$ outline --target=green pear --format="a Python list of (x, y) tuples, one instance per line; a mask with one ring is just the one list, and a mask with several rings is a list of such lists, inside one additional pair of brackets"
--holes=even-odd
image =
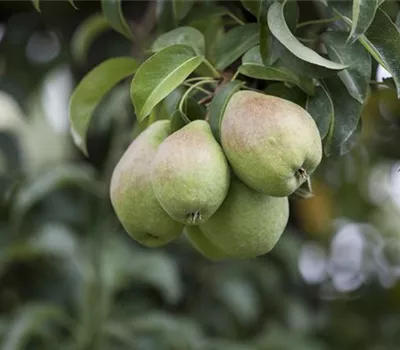
[(225, 198), (229, 187), (230, 175), (228, 164), (221, 148), (214, 138), (209, 123), (203, 120), (195, 120), (177, 131), (164, 140), (159, 147), (152, 168), (151, 177), (154, 191), (162, 207), (174, 219), (186, 225), (196, 225), (206, 221), (213, 215), (220, 206)]
[(129, 146), (117, 164), (112, 175), (110, 187), (110, 194), (111, 202), (118, 218), (125, 229), (134, 239), (143, 245), (150, 247), (158, 247), (164, 245), (178, 237), (182, 231), (184, 226), (174, 220), (163, 210), (154, 193), (150, 179), (151, 165), (153, 161), (158, 147), (161, 143), (170, 133), (170, 122), (166, 120), (162, 120), (154, 123), (139, 135)]
[(186, 226), (184, 231), (186, 236), (188, 240), (194, 248), (206, 258), (210, 260), (215, 261), (221, 260), (229, 258), (227, 254), (223, 251), (211, 243), (204, 235), (200, 230), (198, 226)]
[(288, 197), (272, 197), (256, 191), (248, 187), (236, 178), (232, 178), (230, 188), (227, 197), (217, 212), (206, 222), (199, 226), (201, 231), (214, 245), (222, 250), (228, 255), (234, 258), (249, 258), (254, 257), (268, 253), (275, 245), (279, 239), (285, 228), (288, 220), (289, 212)]
[(220, 129), (222, 147), (234, 172), (245, 184), (258, 191), (271, 196), (284, 197), (293, 193), (300, 185), (309, 180), (309, 177), (320, 163), (322, 156), (322, 145), (319, 131), (312, 117), (300, 106), (290, 101), (277, 97), (251, 91), (240, 91), (235, 93), (229, 101), (225, 110)]

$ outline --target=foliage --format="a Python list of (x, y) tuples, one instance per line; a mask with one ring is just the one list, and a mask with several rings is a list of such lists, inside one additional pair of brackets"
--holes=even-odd
[[(399, 273), (398, 269), (399, 197), (393, 185), (399, 165), (399, 65), (400, 39), (398, 27), (399, 9), (395, 1), (256, 1), (226, 2), (172, 0), (151, 3), (139, 14), (156, 13), (156, 21), (146, 26), (128, 8), (130, 2), (103, 1), (82, 16), (70, 43), (63, 45), (63, 54), (49, 64), (29, 65), (13, 51), (19, 42), (13, 38), (32, 29), (24, 16), (9, 22), (0, 50), (0, 62), (7, 61), (0, 102), (0, 349), (25, 349), (202, 349), (206, 350), (265, 349), (397, 349), (399, 341)], [(217, 139), (223, 110), (232, 94), (239, 89), (252, 89), (287, 98), (305, 107), (316, 121), (324, 144), (325, 158), (315, 177), (315, 197), (310, 200), (291, 200), (298, 207), (277, 247), (267, 256), (247, 261), (208, 262), (192, 249), (184, 236), (163, 249), (157, 251), (141, 247), (126, 235), (111, 209), (108, 196), (110, 172), (132, 138), (157, 119), (171, 118), (176, 130), (195, 118), (208, 118)], [(87, 158), (75, 151), (68, 130), (56, 131), (47, 118), (37, 87), (45, 85), (44, 75), (60, 62), (72, 66), (77, 85), (70, 101), (69, 116), (76, 146), (87, 151)], [(85, 11), (85, 1), (68, 2), (69, 20)], [(378, 63), (393, 76), (377, 85), (374, 77)], [(52, 2), (32, 1), (41, 14), (31, 14), (45, 19)], [(307, 211), (307, 226), (297, 216)], [(61, 18), (59, 12), (51, 7), (52, 17)]]

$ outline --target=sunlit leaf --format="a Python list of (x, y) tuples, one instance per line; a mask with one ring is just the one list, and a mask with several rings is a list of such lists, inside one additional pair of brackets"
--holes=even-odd
[(352, 22), (351, 31), (349, 35), (348, 40), (350, 43), (354, 43), (360, 36), (360, 35), (364, 34), (372, 22), (374, 18), (378, 5), (378, 0), (367, 0), (369, 1), (361, 0), (353, 0), (352, 15)]
[(304, 61), (333, 70), (341, 70), (347, 67), (342, 64), (328, 60), (323, 57), (300, 42), (291, 32), (285, 20), (284, 13), (284, 8), (282, 4), (278, 2), (276, 2), (270, 6), (268, 13), (268, 24), (271, 31), (275, 38), (293, 54)]
[(121, 80), (135, 73), (137, 69), (137, 63), (133, 58), (123, 57), (113, 58), (103, 62), (92, 70), (83, 78), (75, 89), (71, 97), (69, 105), (69, 117), (71, 125), (71, 132), (75, 143), (87, 156), (86, 136), (92, 115), (95, 109), (104, 96)]
[(363, 103), (367, 95), (371, 73), (371, 58), (369, 54), (360, 43), (355, 43), (351, 45), (346, 43), (346, 34), (342, 32), (335, 32), (334, 31), (323, 33), (322, 38), (327, 46), (329, 57), (348, 66), (349, 67), (338, 73), (339, 76), (345, 85), (350, 95), (361, 103)]
[(133, 36), (130, 28), (126, 21), (122, 12), (121, 0), (101, 0), (101, 4), (103, 13), (105, 17), (109, 22), (112, 27), (117, 31), (125, 36), (129, 39), (133, 39)]
[(314, 96), (309, 96), (307, 100), (306, 110), (308, 111), (315, 121), (317, 126), (322, 140), (327, 134), (331, 123), (334, 123), (334, 106), (329, 94), (326, 90), (324, 86), (320, 85), (321, 86), (316, 87)]
[(110, 25), (106, 18), (100, 13), (97, 13), (87, 18), (82, 22), (80, 24), (76, 30), (71, 40), (71, 52), (74, 59), (83, 64), (86, 60), (88, 51), (90, 46), (94, 40), (104, 32), (110, 28)]
[(161, 35), (155, 41), (152, 45), (151, 49), (153, 52), (157, 52), (169, 46), (180, 44), (189, 46), (193, 48), (198, 55), (205, 55), (205, 42), (204, 37), (202, 33), (196, 29), (191, 27), (179, 27)]
[(35, 9), (37, 10), (35, 11), (41, 12), (40, 5), (40, 0), (31, 0)]
[(202, 61), (201, 57), (197, 56), (193, 49), (184, 45), (174, 45), (166, 48), (158, 52), (145, 61), (139, 68), (131, 84), (131, 98), (134, 105), (138, 120), (140, 121), (150, 114), (151, 110), (172, 91), (177, 87), (199, 66)]
[(328, 134), (326, 138), (325, 146), (324, 150), (326, 155), (335, 155), (339, 156), (345, 154), (349, 149), (346, 145), (349, 139), (353, 135), (357, 128), (359, 123), (362, 108), (362, 104), (360, 103), (351, 96), (342, 82), (339, 77), (333, 77), (328, 79), (324, 80), (331, 100), (333, 104), (334, 114), (333, 122), (331, 122)]
[(216, 47), (216, 68), (222, 71), (239, 58), (248, 50), (259, 43), (259, 24), (251, 23), (235, 27), (226, 34), (219, 42)]
[(208, 114), (209, 120), (210, 125), (215, 138), (219, 141), (220, 139), (220, 125), (227, 105), (230, 99), (235, 92), (239, 91), (242, 86), (243, 86), (243, 82), (237, 81), (231, 81), (224, 85), (215, 95), (210, 105)]

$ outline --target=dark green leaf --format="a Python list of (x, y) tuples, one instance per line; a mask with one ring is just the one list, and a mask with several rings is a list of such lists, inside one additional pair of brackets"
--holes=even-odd
[(175, 89), (164, 99), (162, 103), (165, 107), (165, 109), (170, 118), (171, 118), (174, 113), (178, 110), (178, 106), (179, 102), (187, 89), (183, 86), (179, 86), (179, 87)]
[(101, 4), (103, 13), (105, 17), (109, 22), (114, 29), (125, 36), (129, 39), (132, 39), (133, 37), (131, 30), (124, 17), (123, 12), (122, 14), (121, 0), (101, 0)]
[(269, 84), (265, 90), (265, 93), (269, 95), (280, 97), (291, 101), (295, 103), (304, 107), (305, 105), (306, 99), (304, 94), (302, 91), (295, 87), (291, 88), (286, 85), (283, 83), (272, 83), (274, 84)]
[(12, 211), (14, 220), (18, 223), (26, 213), (40, 200), (53, 191), (57, 189), (71, 186), (81, 188), (86, 191), (91, 192), (97, 195), (101, 195), (100, 186), (94, 179), (94, 173), (92, 169), (87, 167), (66, 164), (57, 166), (35, 178), (23, 185), (16, 195), (13, 205)]
[(242, 62), (242, 66), (239, 67), (239, 72), (242, 74), (256, 79), (267, 80), (283, 81), (291, 83), (297, 85), (307, 93), (309, 94), (313, 94), (314, 88), (312, 80), (309, 78), (302, 78), (298, 76), (287, 68), (283, 66), (266, 66), (262, 63), (259, 46), (256, 46), (248, 51), (243, 57)]
[(317, 125), (318, 129), (320, 133), (321, 139), (325, 138), (328, 132), (330, 126), (333, 122), (334, 116), (334, 106), (329, 94), (326, 90), (324, 86), (320, 85), (321, 86), (316, 87), (314, 96), (310, 96), (307, 100), (306, 109), (314, 119)]
[(172, 114), (171, 119), (171, 131), (174, 132), (186, 125), (185, 118), (179, 110), (177, 110)]
[(241, 0), (241, 2), (244, 8), (252, 14), (259, 20), (264, 8), (266, 0)]
[(346, 33), (342, 32), (335, 32), (331, 31), (323, 34), (322, 39), (327, 46), (329, 57), (350, 67), (338, 73), (338, 74), (346, 87), (350, 95), (361, 103), (363, 103), (367, 95), (371, 73), (371, 59), (369, 54), (360, 43), (355, 43), (351, 45), (346, 42)]
[(301, 43), (291, 32), (285, 20), (284, 13), (284, 6), (278, 2), (276, 2), (270, 6), (268, 13), (268, 24), (271, 31), (275, 38), (293, 54), (302, 60), (313, 64), (319, 66), (334, 70), (341, 70), (347, 67), (346, 66), (336, 62), (329, 61)]
[(166, 48), (158, 52), (145, 61), (138, 70), (131, 84), (131, 98), (134, 105), (136, 114), (139, 121), (141, 121), (150, 114), (151, 110), (172, 91), (177, 87), (199, 66), (202, 61), (201, 57), (197, 56), (193, 49), (184, 45), (174, 45)]
[(347, 40), (351, 43), (354, 43), (369, 27), (373, 20), (378, 6), (378, 0), (367, 0), (369, 1), (361, 0), (353, 0), (352, 17), (352, 25), (350, 34)]
[(194, 0), (172, 0), (173, 11), (175, 20), (177, 24), (186, 16), (194, 4)]
[(76, 88), (70, 99), (69, 108), (69, 117), (71, 125), (71, 132), (75, 143), (87, 156), (86, 136), (92, 114), (96, 107), (104, 96), (121, 80), (135, 73), (137, 67), (137, 63), (133, 58), (123, 57), (109, 59), (97, 66), (84, 77)]
[(226, 34), (219, 42), (216, 47), (216, 68), (222, 71), (239, 58), (248, 50), (259, 43), (259, 24), (251, 23), (235, 27)]
[(222, 6), (218, 6), (211, 3), (208, 4), (201, 4), (204, 6), (194, 6), (185, 18), (183, 22), (185, 25), (194, 26), (196, 27), (197, 22), (209, 21), (212, 19), (219, 18), (229, 13), (228, 9)]
[(220, 138), (220, 125), (227, 105), (230, 99), (234, 93), (238, 91), (243, 85), (243, 83), (239, 81), (230, 81), (219, 90), (214, 97), (209, 107), (209, 111), (208, 115), (211, 128), (215, 137), (219, 142)]
[(331, 122), (328, 134), (326, 138), (324, 151), (327, 156), (334, 155), (342, 155), (349, 150), (347, 142), (356, 130), (358, 126), (362, 108), (362, 104), (350, 96), (346, 88), (339, 77), (332, 77), (324, 81), (333, 104), (334, 114), (333, 122)]
[(71, 52), (74, 59), (83, 64), (86, 60), (88, 51), (90, 46), (95, 39), (104, 32), (110, 28), (110, 24), (101, 13), (96, 13), (82, 21), (76, 30), (71, 40)]
[(180, 44), (189, 46), (193, 48), (195, 52), (199, 55), (205, 55), (205, 42), (203, 34), (198, 30), (194, 28), (190, 27), (179, 27), (168, 32), (158, 37), (153, 44), (151, 48), (153, 52), (157, 52), (169, 46)]

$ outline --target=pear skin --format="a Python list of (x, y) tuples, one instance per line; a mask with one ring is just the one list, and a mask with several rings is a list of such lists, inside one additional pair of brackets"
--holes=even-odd
[(229, 258), (227, 254), (223, 251), (211, 243), (204, 235), (200, 230), (198, 226), (186, 226), (184, 230), (186, 236), (191, 245), (202, 255), (209, 260), (214, 261), (218, 261), (223, 260)]
[(226, 156), (234, 172), (245, 184), (258, 191), (271, 196), (282, 197), (290, 195), (302, 184), (307, 181), (319, 164), (322, 157), (322, 145), (318, 129), (312, 117), (300, 106), (290, 101), (277, 97), (251, 91), (239, 91), (234, 94), (228, 103), (221, 124), (221, 142)]
[(227, 197), (217, 212), (206, 222), (199, 226), (202, 233), (217, 247), (233, 258), (251, 258), (268, 253), (275, 245), (281, 236), (287, 224), (289, 213), (289, 206), (287, 197), (272, 197), (256, 191), (248, 187), (235, 177), (232, 177), (230, 188)]
[(162, 207), (174, 219), (186, 225), (197, 225), (209, 219), (216, 211), (225, 199), (230, 184), (230, 174), (227, 161), (220, 146), (213, 137), (210, 126), (205, 120), (195, 120), (169, 136), (159, 147), (153, 165), (151, 176), (154, 191)]
[(154, 193), (150, 179), (150, 175), (151, 165), (153, 161), (158, 147), (164, 139), (168, 137), (170, 133), (170, 122), (166, 120), (161, 120), (154, 123), (139, 135), (130, 145), (117, 164), (112, 175), (110, 187), (110, 198), (115, 212), (121, 223), (130, 236), (143, 245), (149, 247), (159, 247), (165, 245), (179, 236), (183, 230), (183, 225), (175, 221), (163, 210)]

